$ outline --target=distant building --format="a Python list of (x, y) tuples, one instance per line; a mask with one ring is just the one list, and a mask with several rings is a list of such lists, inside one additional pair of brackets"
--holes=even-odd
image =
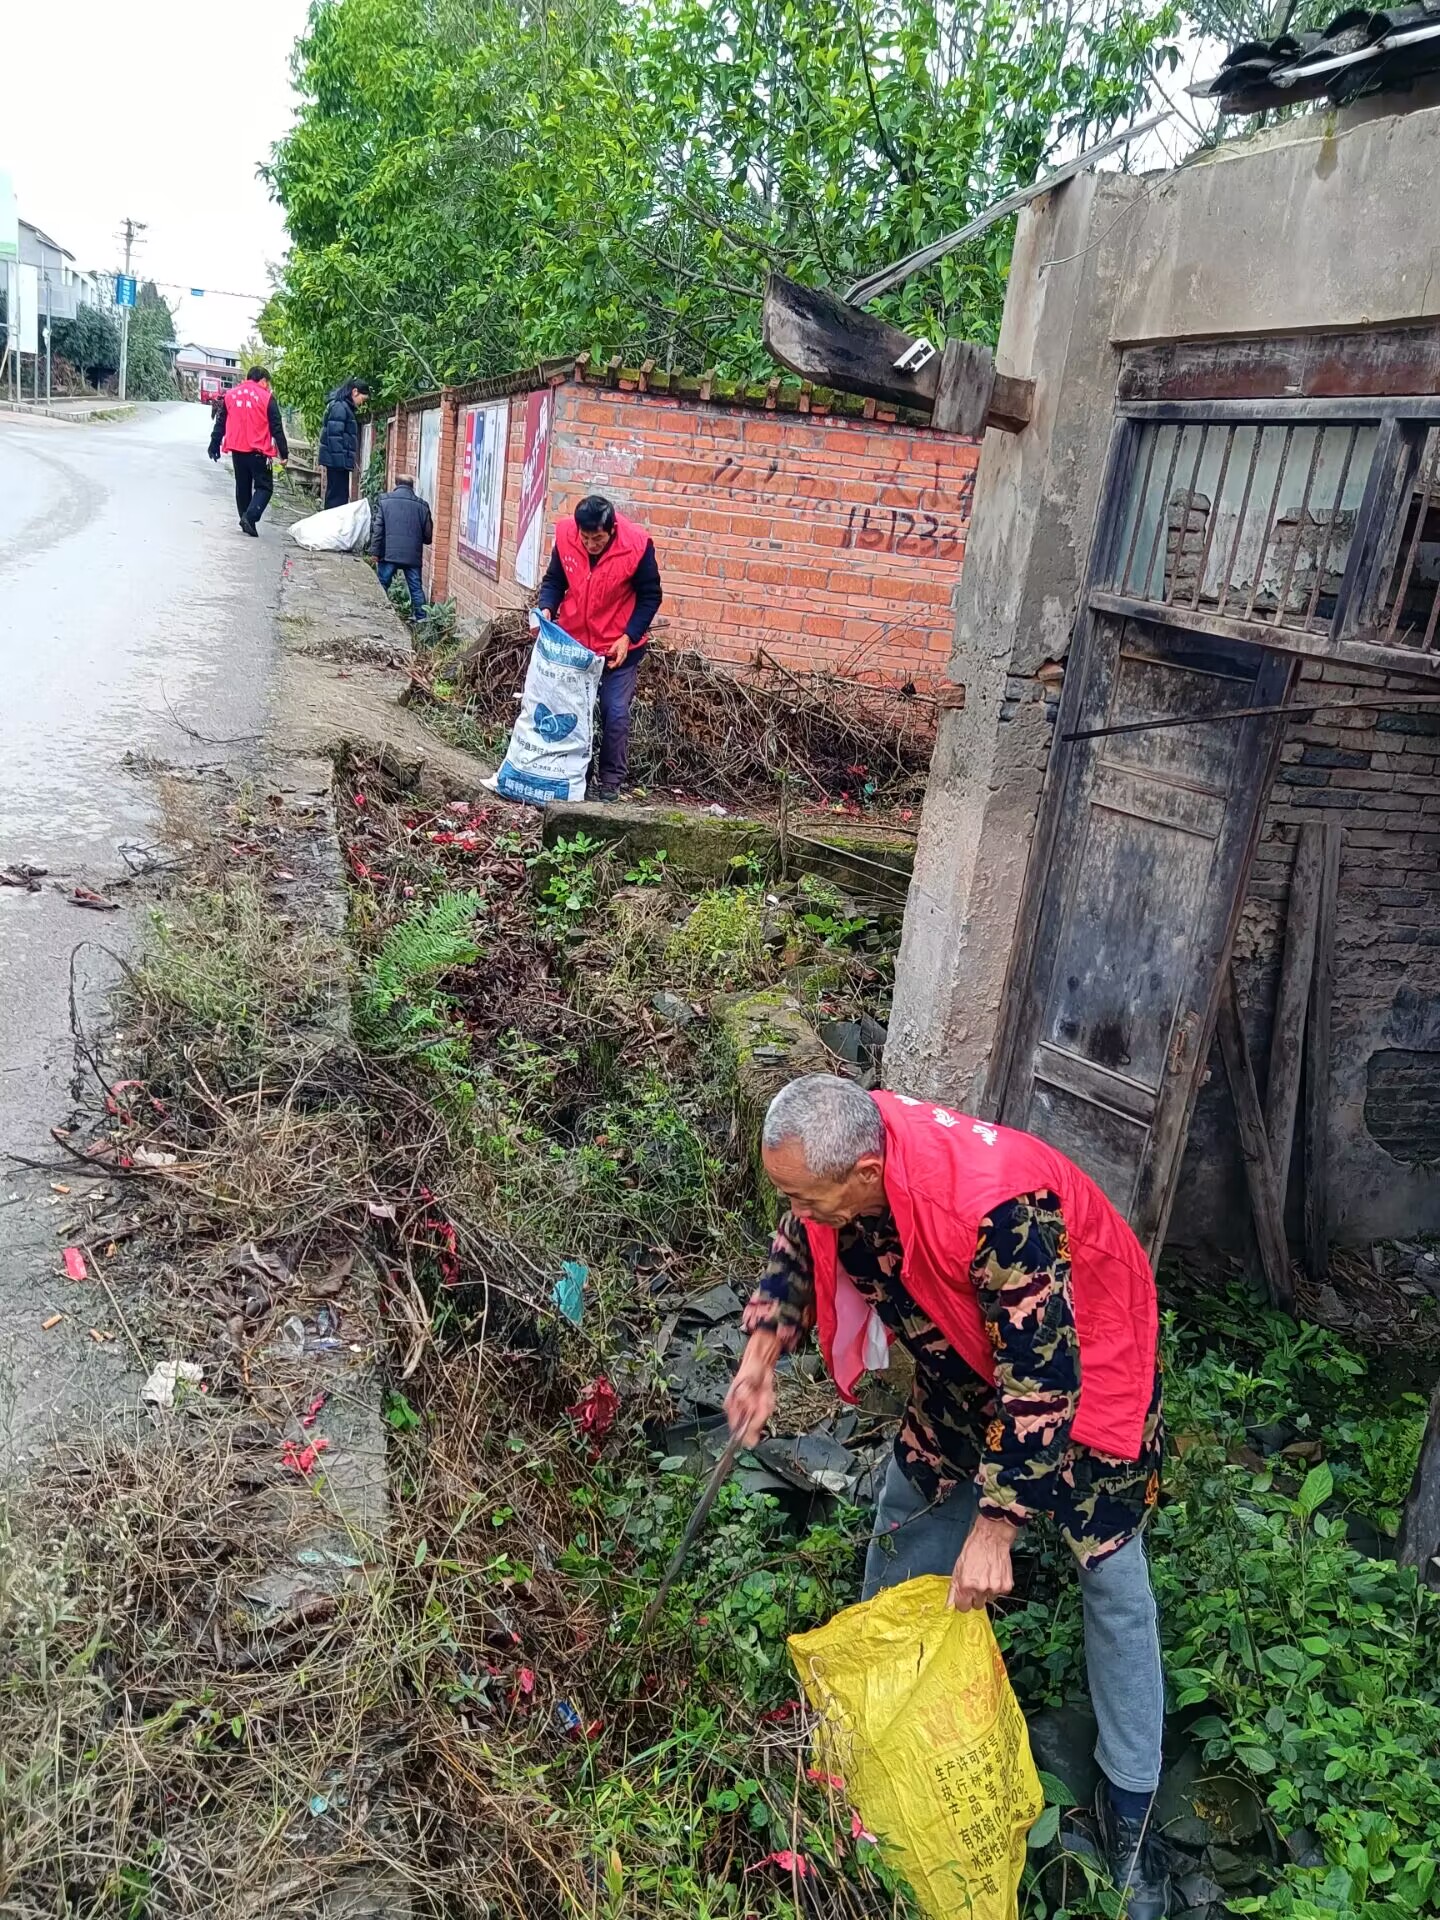
[(100, 305), (95, 275), (77, 269), (74, 255), (38, 227), (22, 218), (19, 222), (19, 265), (33, 270), (38, 314), (56, 320), (73, 319), (81, 305)]
[(238, 351), (208, 347), (192, 342), (179, 345), (175, 353), (174, 366), (177, 376), (194, 380), (201, 400), (213, 399), (242, 379)]

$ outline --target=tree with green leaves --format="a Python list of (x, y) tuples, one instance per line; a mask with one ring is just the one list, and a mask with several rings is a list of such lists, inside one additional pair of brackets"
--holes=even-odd
[(137, 302), (130, 315), (127, 349), (127, 398), (137, 400), (158, 400), (177, 397), (173, 368), (173, 352), (175, 315), (152, 281), (145, 281), (138, 289)]
[(110, 313), (90, 305), (80, 305), (73, 319), (62, 319), (52, 322), (52, 345), (54, 353), (76, 367), (90, 383), (98, 388), (119, 366), (119, 331)]
[[(759, 305), (767, 270), (837, 288), (958, 226), (1057, 158), (1124, 125), (1139, 110), (1158, 66), (1174, 63), (1172, 0), (843, 0), (823, 11), (790, 0), (477, 0), (321, 0), (296, 51), (297, 125), (276, 149), (267, 176), (285, 211), (293, 245), (261, 331), (283, 353), (282, 390), (312, 413), (337, 379), (365, 374), (385, 400), (589, 345), (738, 374), (763, 370)], [(993, 339), (998, 328), (1013, 225), (1007, 222), (905, 284), (882, 304), (887, 316), (916, 331)]]

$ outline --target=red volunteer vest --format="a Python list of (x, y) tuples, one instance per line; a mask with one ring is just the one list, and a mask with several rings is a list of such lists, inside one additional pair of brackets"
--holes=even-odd
[(263, 385), (246, 380), (230, 389), (225, 396), (226, 424), (221, 450), (225, 453), (258, 453), (272, 458), (276, 452), (267, 417), (272, 394)]
[[(1091, 1179), (1064, 1156), (1037, 1138), (894, 1093), (874, 1093), (886, 1132), (885, 1188), (903, 1247), (902, 1281), (914, 1299), (971, 1367), (988, 1382), (994, 1379), (993, 1352), (971, 1276), (980, 1223), (1000, 1201), (1045, 1188), (1058, 1194), (1070, 1244), (1072, 1299), (1080, 1346), (1081, 1390), (1071, 1436), (1078, 1443), (1124, 1459), (1137, 1459), (1154, 1384), (1157, 1338), (1157, 1304), (1153, 1274), (1142, 1248), (1124, 1219)], [(866, 1366), (867, 1332), (873, 1344), (870, 1310), (837, 1262), (837, 1230), (806, 1221), (816, 1281), (817, 1334), (827, 1367), (846, 1400)]]
[(639, 525), (617, 512), (614, 538), (594, 566), (583, 546), (573, 515), (557, 522), (555, 540), (567, 582), (567, 593), (556, 613), (556, 621), (574, 639), (596, 653), (607, 653), (624, 632), (637, 602), (630, 581), (645, 552), (649, 537)]

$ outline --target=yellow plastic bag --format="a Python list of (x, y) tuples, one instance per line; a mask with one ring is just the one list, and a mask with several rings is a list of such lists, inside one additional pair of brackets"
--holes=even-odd
[(931, 1920), (1014, 1920), (1027, 1833), (1044, 1807), (1025, 1724), (986, 1613), (950, 1610), (946, 1577), (926, 1576), (901, 1584), (841, 1613), (819, 1629), (791, 1637), (788, 1646), (811, 1706), (821, 1715), (818, 1764), (844, 1778), (848, 1798), (866, 1827), (887, 1844), (887, 1855), (908, 1880)]

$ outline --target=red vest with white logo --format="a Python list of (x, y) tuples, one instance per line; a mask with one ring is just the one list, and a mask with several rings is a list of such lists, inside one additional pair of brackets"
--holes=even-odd
[[(971, 1275), (981, 1221), (1002, 1201), (1045, 1189), (1058, 1195), (1069, 1242), (1073, 1310), (1079, 1338), (1081, 1387), (1072, 1440), (1109, 1455), (1137, 1459), (1154, 1385), (1157, 1335), (1156, 1291), (1149, 1261), (1126, 1221), (1090, 1178), (1061, 1154), (1033, 1136), (892, 1093), (873, 1094), (886, 1128), (884, 1184), (903, 1248), (902, 1282), (914, 1300), (971, 1367), (988, 1382), (994, 1379), (993, 1350)], [(872, 1312), (837, 1261), (837, 1230), (805, 1221), (815, 1271), (817, 1330), (822, 1354), (843, 1398), (850, 1400), (861, 1373), (878, 1357)]]
[(258, 383), (245, 380), (231, 388), (225, 396), (226, 424), (221, 451), (225, 453), (257, 453), (273, 458), (276, 451), (269, 427), (268, 414), (272, 396), (269, 390)]
[(645, 553), (649, 535), (636, 523), (617, 513), (614, 537), (594, 566), (582, 543), (573, 515), (557, 522), (555, 542), (566, 577), (568, 591), (555, 616), (558, 624), (577, 642), (598, 653), (607, 653), (623, 634), (635, 608), (636, 596), (630, 582)]

